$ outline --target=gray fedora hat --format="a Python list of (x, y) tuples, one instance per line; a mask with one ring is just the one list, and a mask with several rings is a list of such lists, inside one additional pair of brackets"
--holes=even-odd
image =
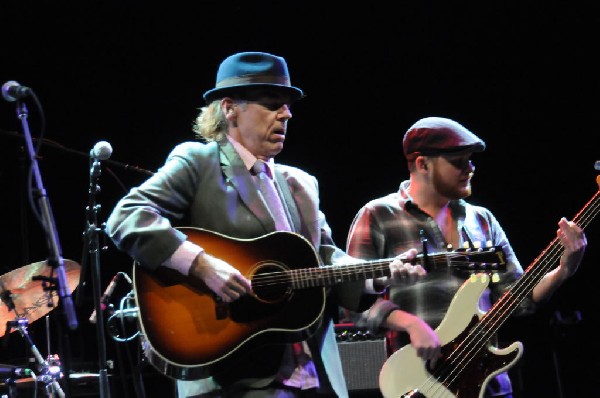
[(205, 92), (203, 96), (206, 102), (210, 102), (215, 99), (244, 88), (257, 87), (264, 87), (280, 89), (285, 91), (291, 95), (293, 101), (301, 98), (305, 95), (302, 90), (291, 85), (287, 64), (284, 58), (263, 52), (240, 52), (232, 55), (223, 60), (219, 67), (217, 74), (215, 87)]

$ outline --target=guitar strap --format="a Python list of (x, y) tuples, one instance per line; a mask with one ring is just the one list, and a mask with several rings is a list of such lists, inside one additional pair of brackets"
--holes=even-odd
[(463, 240), (468, 242), (470, 250), (471, 249), (475, 249), (475, 246), (471, 235), (466, 227), (466, 226), (463, 225), (461, 229), (461, 231), (463, 234)]

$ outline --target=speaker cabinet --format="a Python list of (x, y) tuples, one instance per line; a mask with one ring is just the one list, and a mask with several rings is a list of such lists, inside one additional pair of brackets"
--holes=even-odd
[(338, 341), (338, 348), (340, 352), (343, 370), (347, 385), (349, 391), (354, 391), (379, 390), (379, 373), (387, 357), (385, 339), (383, 338), (364, 341)]

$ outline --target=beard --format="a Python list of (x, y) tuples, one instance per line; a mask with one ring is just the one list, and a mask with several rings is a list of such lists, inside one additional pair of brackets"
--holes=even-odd
[(453, 182), (449, 182), (440, 174), (439, 174), (437, 169), (434, 169), (433, 177), (433, 185), (435, 189), (439, 194), (444, 196), (451, 200), (455, 200), (467, 198), (472, 194), (472, 190), (470, 179), (466, 185), (462, 183)]

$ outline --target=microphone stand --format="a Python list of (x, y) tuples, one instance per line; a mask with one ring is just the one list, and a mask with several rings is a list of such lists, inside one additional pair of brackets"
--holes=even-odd
[(74, 330), (78, 328), (78, 323), (71, 295), (68, 289), (68, 284), (62, 254), (62, 250), (59, 241), (55, 223), (50, 204), (43, 185), (39, 168), (37, 161), (27, 120), (28, 116), (28, 112), (25, 104), (22, 100), (17, 100), (17, 116), (21, 120), (32, 170), (35, 181), (36, 192), (35, 192), (43, 219), (42, 224), (47, 236), (47, 242), (50, 253), (48, 260), (48, 264), (56, 271), (58, 284), (57, 288), (58, 294), (69, 329)]
[[(65, 152), (80, 156), (87, 157), (89, 156), (89, 153), (84, 152), (73, 149), (47, 139), (41, 139), (33, 138), (34, 141), (40, 141), (47, 147), (58, 149)], [(151, 171), (138, 166), (120, 162), (112, 159), (107, 159), (103, 162), (108, 165), (115, 166), (119, 167), (126, 170), (131, 170), (143, 174), (147, 176), (151, 176), (155, 173)], [(0, 129), (0, 134), (9, 136), (20, 139), (21, 135), (17, 132), (7, 131)]]
[(103, 230), (97, 227), (97, 214), (101, 206), (96, 204), (96, 194), (101, 190), (97, 184), (101, 171), (101, 165), (99, 160), (94, 157), (90, 157), (91, 164), (90, 173), (89, 202), (86, 208), (87, 218), (87, 227), (85, 233), (88, 250), (91, 260), (91, 264), (94, 300), (94, 307), (97, 315), (96, 320), (96, 325), (98, 345), (100, 398), (110, 397), (110, 391), (108, 382), (106, 350), (106, 344), (104, 336), (104, 318), (101, 303), (100, 280), (101, 282), (100, 269), (100, 247), (98, 233)]

